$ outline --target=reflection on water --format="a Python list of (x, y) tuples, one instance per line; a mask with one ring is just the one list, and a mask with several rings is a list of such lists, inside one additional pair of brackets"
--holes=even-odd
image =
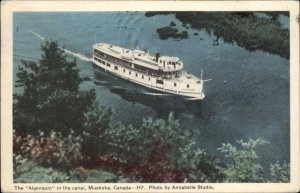
[(123, 79), (119, 78), (100, 69), (96, 67), (94, 68), (95, 76), (94, 84), (104, 86), (110, 89), (111, 92), (119, 95), (125, 100), (129, 102), (136, 103), (140, 103), (146, 106), (154, 109), (157, 113), (159, 117), (166, 118), (170, 112), (173, 112), (176, 118), (180, 114), (192, 114), (200, 118), (203, 116), (201, 111), (201, 107), (202, 101), (198, 100), (194, 101), (188, 100), (183, 97), (173, 95), (160, 92), (140, 86)]

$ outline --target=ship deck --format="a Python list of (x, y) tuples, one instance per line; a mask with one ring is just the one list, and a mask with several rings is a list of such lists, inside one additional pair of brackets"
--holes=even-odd
[[(155, 70), (162, 69), (166, 72), (178, 71), (179, 70), (178, 69), (174, 70), (169, 67), (162, 68), (164, 67), (160, 67), (156, 61), (156, 57), (152, 56), (148, 52), (140, 50), (135, 49), (135, 50), (128, 49), (117, 46), (113, 46), (109, 44), (101, 43), (99, 43), (94, 45), (94, 49), (95, 48), (99, 50), (107, 52), (106, 53), (114, 56), (120, 58), (130, 61), (134, 61), (135, 64), (149, 68)], [(176, 60), (177, 58), (176, 57), (162, 56), (164, 58), (168, 58), (171, 60)], [(184, 67), (181, 64), (181, 69), (179, 69), (180, 70)]]

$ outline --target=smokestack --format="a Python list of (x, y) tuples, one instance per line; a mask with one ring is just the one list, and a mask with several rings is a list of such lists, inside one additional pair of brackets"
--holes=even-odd
[(160, 55), (160, 53), (156, 53), (156, 62), (158, 62), (158, 59)]

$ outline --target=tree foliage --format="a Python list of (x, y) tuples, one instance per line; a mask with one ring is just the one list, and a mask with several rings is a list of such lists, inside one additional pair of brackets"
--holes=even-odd
[[(18, 78), (16, 82), (17, 92), (14, 96), (14, 101), (13, 126), (18, 136), (26, 137), (30, 135), (38, 137), (36, 146), (41, 146), (41, 152), (44, 145), (51, 142), (51, 139), (46, 142), (40, 140), (51, 138), (52, 134), (58, 135), (62, 143), (69, 144), (65, 142), (70, 138), (80, 140), (80, 153), (85, 157), (92, 159), (102, 153), (101, 146), (105, 130), (109, 128), (111, 112), (110, 109), (101, 108), (96, 100), (96, 94), (94, 89), (86, 91), (80, 90), (79, 87), (82, 80), (79, 75), (77, 67), (76, 60), (68, 62), (65, 53), (60, 47), (57, 42), (46, 42), (41, 48), (43, 52), (39, 62), (22, 61), (17, 74)], [(65, 152), (63, 146), (60, 146), (58, 141), (52, 141), (58, 149), (56, 151)]]
[[(164, 182), (202, 181), (209, 181), (213, 182), (220, 181), (224, 178), (216, 160), (210, 156), (203, 150), (196, 148), (194, 141), (193, 132), (180, 126), (179, 122), (174, 117), (172, 113), (171, 113), (166, 121), (161, 119), (153, 120), (150, 118), (144, 120), (142, 126), (139, 128), (135, 128), (131, 126), (125, 127), (122, 124), (110, 129), (108, 133), (110, 152), (117, 159), (129, 166), (139, 174), (137, 177), (145, 181)], [(134, 169), (139, 168), (138, 172)]]
[(277, 162), (273, 164), (270, 164), (271, 182), (276, 183), (288, 183), (290, 180), (290, 164), (285, 163), (281, 164)]
[(76, 168), (72, 171), (68, 172), (58, 169), (56, 169), (50, 166), (43, 166), (30, 159), (22, 157), (23, 156), (14, 154), (14, 171), (13, 169), (14, 175), (14, 183), (125, 183), (130, 181), (127, 179), (110, 172), (101, 170), (99, 169), (87, 170), (81, 167)]
[[(283, 29), (277, 19), (280, 13), (289, 16), (289, 12), (264, 12), (267, 14), (272, 16), (272, 19), (263, 18), (259, 18), (254, 15), (254, 12), (146, 12), (144, 16), (150, 17), (159, 14), (165, 15), (168, 14), (175, 14), (175, 17), (181, 21), (185, 27), (187, 24), (196, 29), (204, 29), (208, 34), (216, 36), (218, 38), (222, 37), (225, 42), (231, 43), (235, 42), (240, 46), (245, 48), (250, 51), (253, 51), (259, 49), (273, 54), (277, 54), (285, 58), (289, 59), (290, 56), (289, 29)], [(161, 39), (167, 39), (167, 37), (172, 37), (177, 34), (167, 28), (161, 28), (158, 32)]]
[(99, 106), (98, 102), (94, 102), (94, 104), (90, 107), (88, 112), (86, 114), (86, 120), (82, 128), (83, 129), (82, 134), (82, 139), (84, 143), (82, 143), (82, 152), (87, 158), (92, 160), (103, 153), (107, 147), (106, 143), (106, 139), (107, 131), (109, 130), (110, 126), (110, 120), (112, 112), (113, 111), (109, 108), (107, 109), (103, 108), (99, 108)]
[(249, 141), (245, 142), (242, 140), (237, 141), (241, 148), (236, 147), (229, 143), (221, 145), (223, 146), (217, 149), (224, 153), (225, 153), (225, 157), (230, 158), (230, 162), (225, 170), (226, 177), (227, 181), (232, 182), (263, 182), (264, 180), (263, 173), (263, 169), (261, 165), (258, 161), (259, 157), (256, 152), (257, 145), (262, 145), (268, 143), (268, 142), (261, 138), (254, 140), (250, 138)]
[(184, 12), (176, 12), (176, 18), (177, 18), (184, 23), (189, 23), (192, 27), (197, 28), (204, 28), (210, 34), (213, 30), (213, 34), (217, 37), (222, 37), (225, 42), (236, 42), (240, 46), (245, 48), (250, 51), (253, 51), (257, 49), (263, 50), (273, 54), (277, 54), (285, 58), (289, 59), (290, 55), (289, 40), (289, 30), (281, 28), (280, 23), (274, 20), (270, 20), (265, 18), (257, 18), (252, 12)]
[(16, 134), (14, 132), (13, 139), (13, 146), (14, 154), (21, 156), (24, 158), (29, 159), (43, 166), (52, 167), (57, 168), (64, 171), (69, 171), (73, 167), (79, 164), (83, 157), (81, 148), (82, 140), (79, 136), (75, 137), (71, 134), (66, 137), (64, 137), (59, 133), (52, 131), (50, 136), (46, 137), (41, 134), (38, 136), (29, 135), (25, 136)]
[(69, 134), (70, 129), (74, 130), (75, 134), (79, 134), (82, 130), (85, 119), (85, 114), (96, 99), (95, 90), (85, 91), (79, 91), (79, 85), (82, 81), (78, 74), (78, 70), (76, 66), (76, 61), (68, 62), (63, 50), (59, 46), (57, 42), (46, 42), (42, 47), (43, 54), (38, 63), (22, 60), (22, 63), (17, 74), (18, 79), (16, 82), (16, 86), (21, 91), (14, 95), (14, 129), (18, 132), (37, 135), (41, 131), (46, 134), (49, 134), (50, 130), (59, 131), (65, 136)]

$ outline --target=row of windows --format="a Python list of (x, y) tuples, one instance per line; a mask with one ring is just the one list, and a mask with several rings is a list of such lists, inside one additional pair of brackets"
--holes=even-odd
[[(153, 76), (164, 76), (164, 78), (168, 78), (168, 76), (176, 75), (180, 73), (179, 71), (173, 72), (159, 72), (159, 71), (135, 64), (128, 61), (123, 60), (110, 55), (104, 54), (104, 53), (100, 51), (95, 49), (94, 51), (94, 55), (101, 58), (105, 58), (105, 60), (109, 61), (116, 64), (123, 66), (127, 68), (133, 68), (143, 73), (146, 73)], [(135, 60), (139, 60), (139, 61), (147, 63), (153, 65), (157, 66), (157, 64), (149, 62), (150, 61), (145, 61), (141, 59), (135, 58)], [(170, 64), (172, 63), (170, 62), (169, 62)]]
[[(105, 62), (95, 57), (94, 58), (95, 60), (103, 64), (105, 64), (105, 63)], [(118, 66), (114, 66), (114, 69), (117, 70), (118, 70)], [(106, 64), (109, 68), (111, 66), (109, 65), (111, 64), (107, 63)], [(125, 74), (126, 71), (124, 67), (123, 71)], [(144, 75), (142, 75), (142, 79), (144, 79)], [(150, 81), (151, 79), (149, 76), (148, 80)], [(131, 71), (129, 71), (130, 76), (131, 75)], [(138, 77), (138, 75), (136, 72), (136, 77)]]
[(106, 64), (109, 68), (111, 66), (110, 63), (104, 63), (106, 62), (95, 57), (94, 58), (95, 60), (105, 65)]
[(110, 55), (107, 55), (102, 52), (98, 50), (94, 50), (94, 54), (99, 57), (105, 58), (107, 60), (115, 63), (121, 65), (128, 67), (131, 67), (132, 64), (129, 62), (115, 57)]
[[(114, 69), (117, 70), (118, 70), (118, 66), (115, 66)], [(125, 67), (123, 70), (124, 74), (126, 71)], [(128, 71), (129, 75), (131, 75), (131, 71)], [(148, 78), (149, 82), (151, 79), (149, 76)], [(142, 79), (144, 79), (144, 75), (142, 75)], [(136, 72), (136, 77), (138, 77), (138, 75)]]
[[(105, 64), (105, 62), (95, 57), (94, 58), (95, 60), (103, 64)], [(163, 84), (163, 81), (161, 80), (157, 80), (157, 83), (162, 84)], [(106, 63), (106, 64), (109, 68), (111, 66), (110, 63)], [(118, 70), (118, 66), (114, 66), (114, 69), (117, 70)], [(126, 71), (124, 67), (123, 71), (125, 74)], [(176, 85), (178, 84), (174, 83), (174, 87), (178, 86)], [(188, 89), (190, 87), (188, 83), (187, 86)], [(131, 71), (129, 71), (129, 75), (131, 75)], [(144, 79), (144, 75), (142, 75), (142, 79)], [(148, 80), (150, 81), (151, 79), (149, 76)], [(136, 72), (136, 77), (138, 77), (138, 75)]]
[[(169, 62), (171, 61), (167, 62), (167, 64), (170, 64), (175, 65), (175, 62)], [(160, 63), (162, 63), (162, 59), (161, 61), (160, 59)], [(165, 61), (163, 61), (164, 65), (165, 63)]]

